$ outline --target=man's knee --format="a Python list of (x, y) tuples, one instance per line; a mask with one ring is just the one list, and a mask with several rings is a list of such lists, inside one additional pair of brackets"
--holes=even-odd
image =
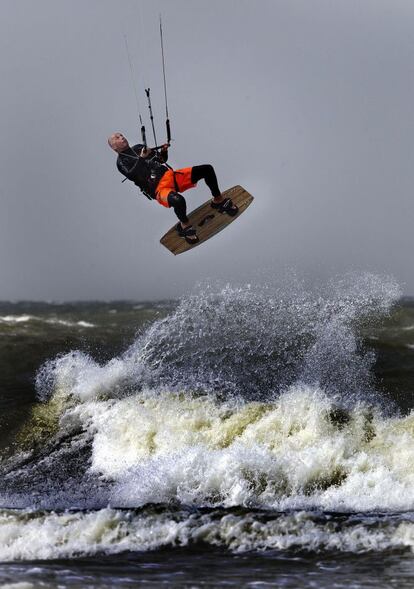
[(213, 166), (210, 164), (202, 164), (204, 165), (200, 166), (201, 169), (204, 174), (205, 175), (207, 176), (215, 173)]
[(183, 196), (179, 193), (175, 192), (170, 192), (168, 196), (168, 203), (170, 207), (177, 208), (175, 207), (181, 208), (185, 206), (185, 200)]
[(215, 172), (213, 166), (210, 164), (204, 164), (202, 165), (194, 166), (192, 169), (192, 182), (195, 183), (202, 179), (208, 179), (215, 176)]

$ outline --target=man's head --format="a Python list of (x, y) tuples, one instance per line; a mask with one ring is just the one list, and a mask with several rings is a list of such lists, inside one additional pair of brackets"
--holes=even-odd
[(116, 132), (111, 135), (108, 139), (108, 143), (111, 148), (115, 151), (119, 153), (123, 151), (129, 147), (129, 144), (127, 140), (122, 133)]

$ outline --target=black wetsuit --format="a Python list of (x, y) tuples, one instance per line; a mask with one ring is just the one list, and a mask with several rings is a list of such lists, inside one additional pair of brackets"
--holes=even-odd
[(143, 193), (151, 199), (155, 199), (155, 190), (161, 178), (169, 168), (165, 165), (168, 158), (168, 151), (164, 150), (160, 152), (154, 150), (150, 156), (146, 158), (140, 157), (141, 150), (145, 147), (141, 144), (137, 144), (119, 153), (117, 160), (117, 167), (120, 172), (139, 187)]

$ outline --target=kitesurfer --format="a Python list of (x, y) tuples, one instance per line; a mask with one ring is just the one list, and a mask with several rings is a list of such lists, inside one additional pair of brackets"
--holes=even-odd
[(118, 132), (111, 135), (108, 139), (109, 146), (118, 153), (117, 168), (124, 176), (136, 184), (145, 195), (151, 200), (155, 199), (163, 206), (168, 208), (172, 207), (180, 222), (176, 227), (178, 234), (191, 244), (195, 244), (199, 241), (195, 230), (190, 223), (186, 213), (186, 202), (181, 193), (195, 186), (199, 180), (204, 179), (211, 192), (212, 198), (211, 207), (223, 213), (233, 216), (237, 215), (238, 209), (229, 198), (223, 197), (219, 188), (215, 171), (212, 165), (206, 164), (174, 170), (166, 163), (168, 159), (168, 144), (164, 144), (159, 150), (148, 148), (142, 144), (138, 144), (131, 147), (123, 134)]

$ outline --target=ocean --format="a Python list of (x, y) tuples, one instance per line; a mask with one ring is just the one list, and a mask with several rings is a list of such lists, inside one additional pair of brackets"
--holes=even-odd
[(316, 287), (291, 274), (265, 283), (237, 284), (203, 283), (179, 300), (151, 302), (122, 301), (61, 303), (1, 302), (0, 308), (0, 587), (19, 589), (39, 588), (166, 587), (406, 588), (414, 586), (414, 356), (414, 298), (402, 297), (399, 285), (391, 278), (369, 274), (348, 274)]

